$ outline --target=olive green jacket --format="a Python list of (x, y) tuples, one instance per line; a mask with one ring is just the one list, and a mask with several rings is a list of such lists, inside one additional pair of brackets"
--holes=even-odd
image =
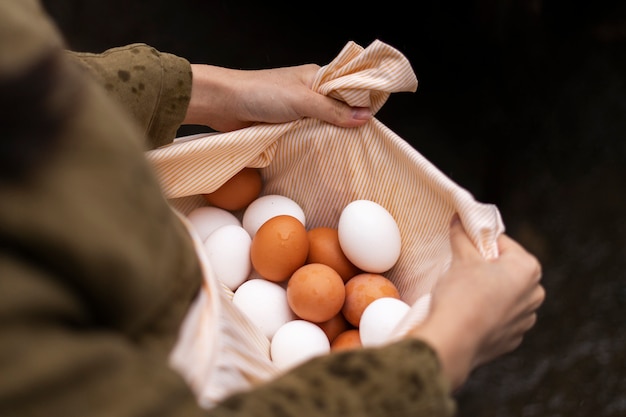
[[(183, 119), (191, 90), (191, 67), (186, 60), (137, 44), (97, 54), (64, 53), (64, 40), (36, 0), (4, 0), (0, 2), (0, 80), (14, 77), (48, 56), (54, 56), (56, 84), (46, 95), (47, 110), (63, 115), (56, 145), (26, 178), (14, 181), (0, 180), (0, 417), (142, 416), (361, 416), (452, 416), (455, 406), (432, 349), (418, 341), (407, 341), (383, 348), (333, 354), (312, 360), (284, 376), (246, 392), (233, 395), (211, 410), (202, 410), (182, 378), (168, 366), (168, 355), (176, 340), (178, 328), (201, 283), (200, 271), (188, 236), (161, 193), (156, 177), (144, 156), (145, 150), (170, 142)], [(42, 115), (33, 113), (33, 124)], [(1, 141), (17, 140), (4, 136)]]

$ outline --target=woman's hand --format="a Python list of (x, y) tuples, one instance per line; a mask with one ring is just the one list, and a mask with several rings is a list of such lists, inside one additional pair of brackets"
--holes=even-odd
[(424, 322), (411, 332), (412, 336), (418, 337), (430, 344), (438, 354), (445, 374), (455, 389), (463, 384), (471, 371), (477, 367), (517, 348), (522, 341), (524, 334), (533, 327), (537, 319), (536, 312), (545, 299), (545, 289), (540, 285), (541, 268), (536, 258), (506, 235), (501, 235), (498, 240), (500, 254), (497, 259), (485, 260), (479, 253), (466, 234), (460, 222), (455, 218), (451, 226), (452, 261), (449, 269), (440, 279), (433, 290), (431, 302), (431, 312)]
[(247, 127), (256, 122), (281, 123), (295, 120), (304, 117), (316, 118), (343, 127), (355, 127), (365, 124), (372, 116), (368, 108), (353, 108), (342, 102), (314, 92), (311, 88), (315, 76), (320, 67), (314, 64), (263, 70), (238, 70), (199, 64), (192, 64), (193, 79), (190, 103), (184, 123), (208, 126), (215, 130), (225, 132)]

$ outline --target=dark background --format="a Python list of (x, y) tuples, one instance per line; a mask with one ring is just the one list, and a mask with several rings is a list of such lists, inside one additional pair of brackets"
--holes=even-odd
[(539, 321), (518, 350), (476, 371), (457, 395), (460, 417), (523, 416), (613, 417), (626, 416), (626, 155), (626, 6), (624, 1), (473, 0), (404, 2), (388, 0), (373, 7), (352, 2), (304, 3), (180, 0), (109, 0), (103, 3), (74, 0), (43, 1), (58, 23), (72, 49), (95, 52), (133, 42), (146, 42), (160, 50), (182, 55), (192, 61), (238, 68), (265, 68), (313, 62), (325, 66), (350, 39), (364, 47), (377, 38), (397, 48), (408, 57), (420, 81), (417, 93), (394, 94), (376, 116), (480, 201), (498, 204), (509, 233), (539, 257), (543, 265), (547, 299), (539, 314)]

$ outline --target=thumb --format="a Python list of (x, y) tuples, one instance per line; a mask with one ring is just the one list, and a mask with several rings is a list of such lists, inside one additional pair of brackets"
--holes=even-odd
[(453, 258), (457, 258), (466, 259), (481, 256), (478, 250), (472, 242), (465, 230), (457, 213), (455, 213), (451, 220), (450, 227), (450, 241)]
[(342, 101), (316, 93), (312, 93), (306, 103), (305, 107), (302, 110), (302, 115), (319, 119), (338, 126), (345, 127), (355, 127), (360, 126), (366, 123), (372, 118), (372, 114), (369, 108), (365, 107), (352, 107)]

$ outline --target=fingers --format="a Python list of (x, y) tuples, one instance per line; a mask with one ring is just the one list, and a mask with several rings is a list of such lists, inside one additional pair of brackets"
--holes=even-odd
[(366, 123), (372, 118), (372, 114), (369, 108), (363, 107), (351, 107), (343, 102), (311, 91), (311, 99), (303, 102), (304, 105), (301, 111), (303, 116), (322, 120), (335, 125), (348, 128), (361, 126)]
[(523, 270), (528, 272), (529, 276), (533, 278), (533, 283), (538, 284), (542, 277), (542, 268), (540, 263), (536, 257), (527, 251), (526, 251), (524, 247), (514, 240), (505, 234), (501, 234), (498, 238), (497, 242), (501, 258), (514, 260)]
[(458, 214), (455, 214), (451, 220), (450, 229), (450, 241), (453, 258), (462, 259), (469, 259), (480, 255), (474, 244), (473, 244), (462, 225)]
[(528, 271), (534, 279), (538, 282), (542, 275), (541, 266), (538, 260), (531, 254), (520, 244), (506, 234), (501, 234), (498, 238), (497, 243), (501, 259), (502, 258), (516, 259), (519, 264), (524, 265), (524, 270)]
[(534, 289), (530, 297), (529, 306), (529, 311), (534, 312), (538, 310), (541, 306), (545, 300), (546, 294), (545, 289), (542, 285), (537, 285)]
[(506, 234), (502, 234), (498, 237), (497, 244), (501, 255), (510, 251), (521, 251), (526, 252), (524, 248), (517, 242), (507, 235)]
[(512, 335), (509, 340), (510, 341), (509, 348), (505, 348), (506, 353), (518, 348), (521, 344), (527, 332), (531, 330), (535, 325), (537, 321), (537, 313), (532, 313), (527, 315), (519, 319), (516, 324), (511, 326)]
[(543, 303), (545, 296), (545, 291), (543, 287), (539, 285), (537, 285), (527, 299), (526, 307), (516, 320), (517, 324), (514, 326), (516, 333), (523, 334), (530, 330), (537, 323), (537, 311)]
[(522, 332), (525, 333), (534, 327), (537, 321), (537, 313), (530, 313), (532, 314), (528, 315), (522, 323)]
[(299, 100), (300, 106), (299, 113), (304, 117), (310, 117), (325, 121), (332, 124), (343, 127), (355, 127), (360, 126), (368, 122), (372, 117), (372, 113), (370, 109), (366, 107), (353, 107), (342, 101), (314, 92), (311, 88), (315, 77), (320, 68), (317, 64), (306, 64), (298, 67), (303, 84), (307, 87), (306, 96), (304, 100)]

